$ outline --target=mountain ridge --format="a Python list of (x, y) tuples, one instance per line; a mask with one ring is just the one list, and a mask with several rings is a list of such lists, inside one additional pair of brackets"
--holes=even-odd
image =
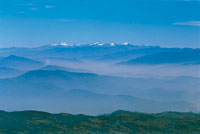
[(155, 134), (155, 133), (159, 134), (166, 133), (175, 134), (180, 133), (184, 134), (188, 133), (192, 134), (196, 134), (200, 132), (200, 128), (199, 124), (200, 118), (200, 114), (189, 113), (167, 112), (160, 113), (156, 114), (132, 112), (119, 110), (121, 111), (116, 111), (112, 113), (97, 116), (93, 116), (80, 114), (77, 115), (64, 113), (52, 114), (47, 112), (39, 111), (20, 111), (12, 112), (0, 111), (0, 133), (5, 134), (11, 133), (19, 134), (24, 133), (31, 134), (35, 133), (40, 134), (65, 133), (72, 134), (76, 133), (77, 134), (89, 134), (93, 133), (100, 134), (111, 134), (116, 133), (125, 134), (142, 133)]
[[(197, 111), (196, 107), (192, 105), (188, 102), (183, 100), (185, 94), (184, 88), (186, 88), (192, 84), (199, 84), (195, 83), (200, 79), (194, 79), (191, 84), (187, 79), (192, 79), (184, 77), (175, 81), (184, 82), (181, 87), (183, 91), (175, 90), (177, 88), (172, 85), (174, 83), (168, 80), (162, 81), (155, 79), (151, 79), (125, 78), (110, 76), (100, 75), (88, 73), (80, 73), (68, 72), (61, 70), (34, 70), (12, 79), (4, 79), (0, 80), (1, 97), (4, 101), (10, 97), (15, 98), (15, 104), (19, 103), (19, 107), (27, 107), (27, 102), (29, 107), (36, 107), (40, 105), (46, 109), (55, 110), (47, 106), (55, 104), (58, 109), (62, 110), (66, 107), (67, 110), (71, 110), (72, 113), (78, 111), (87, 113), (100, 113), (107, 110), (107, 111), (118, 108), (123, 108), (129, 110), (132, 108), (137, 109), (141, 111), (165, 111), (168, 109), (174, 109), (184, 111), (188, 109), (192, 111)], [(155, 89), (159, 84), (162, 88), (163, 84), (168, 90), (160, 88)], [(157, 92), (163, 94), (151, 94), (150, 95), (151, 91)], [(71, 92), (69, 91), (73, 89), (81, 89), (76, 91)], [(27, 101), (21, 102), (21, 98), (23, 98)], [(73, 102), (74, 105), (68, 104), (68, 102)], [(163, 100), (163, 101), (152, 100), (154, 99)], [(89, 90), (86, 93), (83, 89)], [(171, 101), (166, 101), (168, 97)], [(59, 107), (62, 103), (63, 107)], [(174, 88), (174, 89), (167, 88), (169, 87)], [(163, 98), (165, 98), (166, 100), (164, 102)], [(93, 110), (94, 106), (96, 111)], [(140, 83), (146, 83), (145, 85)], [(40, 102), (36, 101), (40, 99)], [(103, 105), (101, 107), (97, 105)], [(86, 110), (88, 108), (90, 112)], [(49, 102), (47, 105), (47, 100)], [(171, 80), (174, 81), (175, 79)]]
[(127, 61), (135, 58), (147, 55), (162, 52), (182, 52), (187, 54), (187, 52), (195, 51), (199, 51), (200, 49), (198, 48), (168, 48), (156, 46), (143, 46), (135, 45), (127, 43), (124, 44), (120, 43), (105, 43), (104, 45), (101, 43), (96, 43), (81, 45), (75, 45), (77, 44), (70, 45), (66, 43), (55, 43), (57, 44), (52, 46), (52, 44), (48, 45), (41, 46), (33, 48), (13, 48), (1, 49), (0, 47), (0, 56), (14, 55), (18, 55), (24, 57), (30, 57), (38, 59), (42, 59), (44, 60), (49, 58), (47, 57), (53, 57), (58, 59), (61, 58), (65, 58), (72, 59), (72, 58), (82, 61), (80, 60), (84, 60), (107, 61), (105, 60), (112, 61), (116, 60), (123, 62), (123, 61)]
[(177, 64), (181, 63), (182, 65), (195, 64), (200, 64), (200, 51), (198, 50), (191, 50), (189, 51), (168, 52), (161, 52), (150, 54), (149, 54), (129, 60), (128, 61), (119, 63), (120, 64), (125, 65), (129, 65), (146, 64)]
[(14, 55), (8, 55), (10, 56), (0, 58), (0, 67), (5, 67), (15, 69), (24, 70), (28, 70), (38, 68), (42, 66), (43, 64), (43, 63), (38, 61), (23, 57)]

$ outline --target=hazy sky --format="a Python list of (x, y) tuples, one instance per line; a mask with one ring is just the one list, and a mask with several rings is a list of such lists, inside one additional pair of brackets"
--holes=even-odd
[(21, 47), (33, 47), (60, 42), (77, 43), (82, 44), (94, 42), (128, 42), (139, 45), (156, 45), (168, 47), (200, 47), (200, 0), (0, 0), (0, 47), (10, 47), (14, 46)]

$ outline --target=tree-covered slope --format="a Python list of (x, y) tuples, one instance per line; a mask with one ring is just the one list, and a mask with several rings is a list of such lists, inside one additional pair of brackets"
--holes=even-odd
[(156, 114), (150, 114), (131, 112), (121, 111), (117, 111), (111, 114), (98, 116), (75, 115), (67, 114), (52, 114), (43, 112), (35, 111), (8, 112), (0, 111), (0, 134), (61, 134), (162, 134), (196, 134), (200, 133), (200, 114), (187, 113), (167, 112)]

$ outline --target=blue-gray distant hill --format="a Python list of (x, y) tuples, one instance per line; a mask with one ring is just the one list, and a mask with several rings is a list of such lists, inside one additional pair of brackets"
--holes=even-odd
[(77, 69), (65, 67), (58, 66), (52, 65), (48, 65), (46, 66), (41, 68), (40, 70), (53, 70), (51, 71), (55, 70), (53, 71), (58, 70), (62, 70), (70, 72), (84, 72), (82, 73), (90, 72), (84, 69)]
[[(192, 86), (195, 87), (199, 87), (199, 78), (194, 78), (182, 77), (170, 80), (155, 79), (151, 78), (147, 79), (141, 78), (128, 78), (100, 75), (88, 73), (83, 73), (67, 72), (63, 70), (34, 70), (12, 79), (0, 79), (0, 100), (1, 106), (5, 109), (36, 109), (57, 112), (59, 111), (75, 113), (98, 114), (109, 112), (119, 109), (130, 110), (135, 110), (143, 112), (158, 112), (171, 110), (174, 111), (184, 111), (188, 110), (193, 111), (197, 111), (195, 106), (186, 101), (187, 89)], [(177, 82), (182, 84), (176, 85)], [(73, 90), (78, 89), (80, 90)]]
[(43, 62), (42, 64), (41, 62), (34, 60), (23, 57), (15, 56), (16, 55), (11, 55), (7, 57), (1, 57), (0, 60), (0, 67), (5, 67), (14, 69), (23, 70), (28, 70), (35, 69), (39, 68), (43, 66)]
[(200, 64), (200, 50), (187, 49), (185, 50), (174, 52), (161, 52), (150, 54), (145, 55), (134, 59), (129, 60), (126, 62), (121, 62), (120, 64), (132, 65), (133, 64), (180, 64), (184, 65), (193, 64)]
[(13, 69), (5, 67), (0, 67), (0, 79), (5, 78), (10, 78), (15, 77), (23, 73), (24, 73), (24, 71)]

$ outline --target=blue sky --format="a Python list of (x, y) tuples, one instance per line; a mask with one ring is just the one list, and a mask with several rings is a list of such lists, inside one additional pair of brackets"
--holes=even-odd
[(63, 42), (83, 44), (87, 43), (96, 42), (108, 43), (111, 42), (128, 42), (139, 45), (157, 45), (165, 47), (199, 47), (200, 39), (200, 0), (0, 0), (0, 47), (10, 47), (14, 46), (19, 47), (35, 47), (52, 43)]

